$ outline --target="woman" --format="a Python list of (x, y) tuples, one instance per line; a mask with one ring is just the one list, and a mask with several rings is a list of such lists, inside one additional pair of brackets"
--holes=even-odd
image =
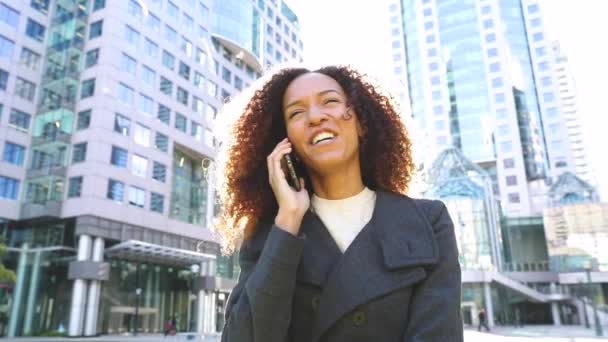
[[(221, 233), (233, 246), (240, 227), (244, 227), (244, 239), (240, 251), (241, 275), (228, 301), (222, 342), (410, 341), (463, 341), (460, 311), (460, 270), (452, 222), (444, 205), (440, 201), (415, 200), (401, 194), (406, 190), (412, 174), (411, 143), (399, 116), (388, 97), (382, 95), (357, 72), (347, 67), (326, 67), (313, 72), (298, 68), (284, 69), (274, 75), (250, 100), (234, 127), (234, 142), (227, 147), (220, 198), (223, 202)], [(298, 192), (289, 184), (281, 166), (282, 157), (290, 153), (295, 157), (302, 189)]]

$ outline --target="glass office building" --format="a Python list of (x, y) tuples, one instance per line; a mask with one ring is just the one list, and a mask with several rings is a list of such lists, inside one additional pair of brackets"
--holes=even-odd
[(176, 319), (178, 331), (213, 334), (222, 330), (225, 303), (239, 273), (237, 256), (222, 256), (210, 225), (216, 211), (211, 170), (216, 151), (213, 126), (224, 100), (247, 86), (264, 72), (264, 67), (291, 59), (302, 60), (302, 46), (297, 15), (282, 1), (144, 0), (50, 0), (12, 1), (0, 0), (0, 236), (6, 248), (0, 249), (0, 336), (131, 334), (163, 332), (166, 321)]

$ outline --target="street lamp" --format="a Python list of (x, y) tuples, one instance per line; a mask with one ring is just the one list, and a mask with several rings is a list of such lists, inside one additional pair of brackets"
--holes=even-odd
[[(594, 298), (591, 298), (591, 302), (593, 310), (594, 316), (595, 330), (596, 336), (603, 336), (602, 326), (601, 325), (598, 314), (597, 309)], [(591, 276), (590, 272), (591, 270), (591, 261), (588, 266), (585, 268), (587, 279), (588, 289), (592, 289)], [(595, 293), (595, 287), (593, 287), (593, 296)]]

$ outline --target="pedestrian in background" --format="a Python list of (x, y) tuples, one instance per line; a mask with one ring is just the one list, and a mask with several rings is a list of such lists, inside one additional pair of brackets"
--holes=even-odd
[(488, 332), (490, 331), (487, 321), (486, 313), (484, 308), (481, 308), (478, 314), (479, 325), (478, 326), (478, 331), (481, 331), (482, 327)]
[[(414, 167), (411, 152), (411, 141), (394, 103), (364, 76), (349, 67), (331, 66), (312, 71), (302, 68), (289, 68), (278, 71), (251, 96), (233, 127), (231, 141), (223, 144), (219, 159), (221, 212), (217, 228), (229, 250), (243, 234), (240, 255), (241, 274), (227, 304), (222, 342), (286, 342), (390, 341), (463, 342), (462, 321), (460, 315), (461, 276), (452, 221), (443, 202), (413, 199), (405, 195)], [(293, 158), (293, 169), (300, 177), (296, 182), (289, 183), (290, 176), (281, 165), (287, 154)]]

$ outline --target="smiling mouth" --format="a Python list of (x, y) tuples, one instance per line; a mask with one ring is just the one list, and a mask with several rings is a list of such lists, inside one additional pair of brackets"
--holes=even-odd
[(332, 133), (328, 132), (321, 132), (313, 137), (312, 141), (312, 145), (316, 145), (322, 142), (327, 141), (333, 140), (335, 137), (336, 136)]

